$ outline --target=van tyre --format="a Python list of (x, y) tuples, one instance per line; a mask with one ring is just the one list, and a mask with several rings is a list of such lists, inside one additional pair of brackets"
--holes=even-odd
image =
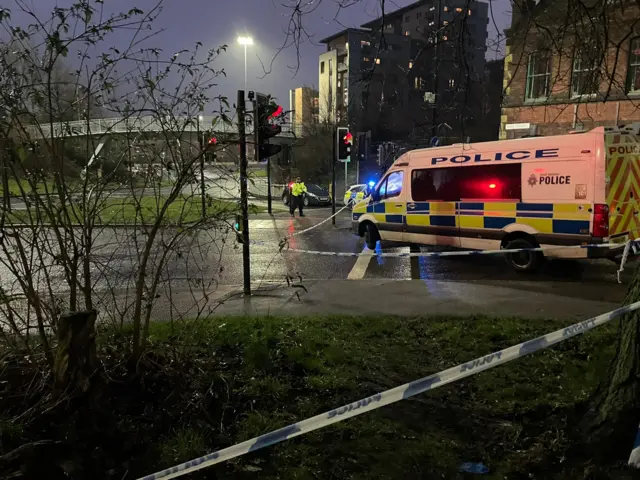
[(374, 225), (370, 223), (366, 225), (365, 234), (365, 242), (367, 247), (371, 250), (375, 250), (378, 240), (380, 240), (379, 234), (377, 229)]
[(286, 194), (282, 196), (282, 201), (284, 205), (288, 205), (289, 203), (289, 195)]
[[(544, 258), (542, 252), (520, 252), (516, 253), (509, 253), (505, 254), (507, 262), (513, 269), (519, 272), (534, 272), (539, 268)], [(530, 249), (537, 248), (537, 245), (531, 241), (523, 238), (518, 238), (508, 242), (504, 248), (508, 250), (513, 249)]]

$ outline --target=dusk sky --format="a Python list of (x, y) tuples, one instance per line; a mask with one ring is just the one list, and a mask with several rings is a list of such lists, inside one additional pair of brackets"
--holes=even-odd
[[(240, 35), (250, 35), (256, 43), (248, 49), (248, 89), (274, 94), (282, 105), (288, 107), (288, 89), (304, 85), (318, 86), (317, 55), (324, 50), (324, 45), (318, 44), (320, 40), (346, 27), (356, 27), (379, 16), (381, 0), (362, 0), (347, 8), (339, 9), (335, 0), (307, 0), (317, 7), (313, 12), (303, 17), (304, 26), (310, 38), (303, 38), (300, 48), (300, 62), (297, 71), (296, 48), (290, 45), (273, 58), (285, 41), (287, 25), (292, 11), (283, 5), (296, 3), (290, 0), (164, 0), (164, 10), (156, 25), (167, 30), (153, 40), (153, 46), (162, 48), (168, 56), (181, 49), (190, 48), (198, 41), (211, 48), (224, 44), (229, 46), (228, 51), (219, 59), (219, 67), (225, 69), (228, 78), (220, 80), (220, 93), (235, 100), (235, 91), (244, 85), (244, 62), (243, 49), (235, 40)], [(126, 11), (134, 6), (146, 11), (157, 2), (153, 0), (105, 0), (105, 6), (112, 11)], [(508, 25), (510, 18), (510, 8), (508, 0), (493, 0), (492, 9), (495, 22), (501, 31)], [(31, 0), (40, 12), (55, 5), (68, 6), (71, 0)], [(385, 0), (387, 12), (412, 4), (413, 0)], [(489, 30), (489, 42), (495, 43), (496, 33), (494, 21), (490, 19)], [(496, 58), (495, 46), (489, 46), (488, 58)], [(272, 62), (271, 72), (266, 75), (261, 62), (268, 71)]]

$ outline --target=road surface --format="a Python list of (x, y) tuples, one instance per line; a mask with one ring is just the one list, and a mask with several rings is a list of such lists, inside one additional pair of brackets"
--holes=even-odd
[[(318, 224), (330, 215), (330, 209), (308, 209), (306, 218), (291, 219), (286, 213), (254, 215), (250, 221), (251, 247), (251, 282), (258, 295), (250, 304), (228, 301), (220, 308), (216, 302), (222, 295), (236, 293), (243, 283), (242, 251), (231, 231), (207, 232), (183, 242), (181, 255), (172, 257), (160, 276), (165, 288), (154, 309), (154, 319), (166, 318), (167, 305), (178, 305), (182, 315), (193, 315), (200, 303), (215, 304), (218, 311), (230, 313), (376, 313), (414, 315), (428, 313), (464, 313), (527, 314), (531, 316), (567, 316), (594, 314), (613, 308), (622, 301), (634, 269), (630, 264), (623, 274), (623, 284), (617, 284), (615, 264), (607, 261), (552, 261), (538, 274), (523, 274), (512, 271), (500, 255), (428, 258), (329, 257), (280, 250), (279, 243), (286, 236)], [(119, 306), (128, 304), (137, 271), (135, 244), (129, 230), (104, 230), (96, 243), (93, 275), (96, 291), (105, 292), (105, 309), (110, 311)], [(364, 251), (363, 241), (351, 234), (349, 216), (344, 212), (338, 216), (336, 228), (328, 222), (308, 232), (289, 239), (288, 246), (293, 249), (359, 253)], [(54, 291), (63, 292), (67, 288), (60, 270), (53, 271)], [(13, 282), (5, 268), (0, 267), (0, 283), (11, 290)], [(409, 252), (408, 246), (384, 251)], [(303, 287), (288, 287), (293, 282)]]

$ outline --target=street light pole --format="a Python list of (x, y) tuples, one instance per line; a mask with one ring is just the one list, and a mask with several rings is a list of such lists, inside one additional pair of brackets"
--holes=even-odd
[(244, 86), (245, 92), (248, 91), (247, 86), (247, 47), (254, 43), (252, 38), (247, 36), (242, 36), (237, 39), (239, 44), (244, 46)]
[(200, 114), (196, 120), (198, 141), (199, 145), (200, 163), (201, 204), (202, 210), (202, 219), (205, 220), (207, 212), (206, 207), (206, 189), (204, 172), (205, 166), (205, 157), (203, 137), (200, 130), (200, 122), (204, 119)]

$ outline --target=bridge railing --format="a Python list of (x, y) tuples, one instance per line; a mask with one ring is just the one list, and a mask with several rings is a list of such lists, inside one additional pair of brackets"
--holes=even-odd
[[(211, 116), (204, 116), (200, 119), (185, 117), (171, 118), (168, 122), (163, 122), (155, 116), (142, 116), (138, 117), (118, 117), (62, 122), (27, 126), (27, 132), (31, 138), (43, 138), (77, 136), (97, 136), (138, 132), (152, 132), (169, 131), (192, 132), (209, 130), (217, 117)], [(293, 137), (294, 133), (290, 129), (284, 127), (280, 137)], [(215, 131), (236, 130), (229, 128), (221, 128), (217, 126)]]

